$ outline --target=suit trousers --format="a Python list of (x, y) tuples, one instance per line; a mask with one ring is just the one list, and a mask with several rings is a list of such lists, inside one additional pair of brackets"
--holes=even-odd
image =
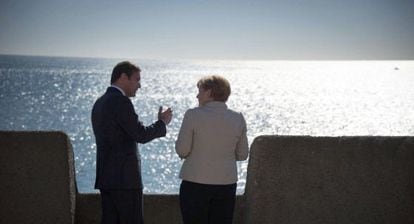
[(143, 224), (143, 200), (142, 189), (137, 190), (100, 190), (101, 194), (102, 209), (101, 224)]
[(183, 180), (180, 187), (180, 204), (183, 221), (184, 224), (232, 224), (235, 202), (235, 196), (237, 184), (223, 185), (213, 185), (196, 183)]

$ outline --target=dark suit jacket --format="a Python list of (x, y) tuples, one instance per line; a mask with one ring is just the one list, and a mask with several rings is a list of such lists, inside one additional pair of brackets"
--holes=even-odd
[(94, 104), (92, 112), (92, 125), (96, 140), (97, 150), (96, 176), (95, 189), (115, 190), (130, 189), (142, 189), (142, 185), (140, 161), (138, 153), (137, 143), (146, 143), (156, 138), (165, 136), (166, 132), (166, 127), (163, 121), (159, 120), (150, 126), (145, 126), (140, 122), (132, 104), (129, 98), (123, 95), (120, 91), (113, 87), (109, 87), (104, 95), (99, 98)]

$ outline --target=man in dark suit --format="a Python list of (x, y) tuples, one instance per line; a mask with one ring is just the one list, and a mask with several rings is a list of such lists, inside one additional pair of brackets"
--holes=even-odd
[(97, 146), (97, 163), (95, 188), (100, 190), (102, 202), (102, 219), (101, 223), (139, 224), (143, 223), (142, 206), (142, 184), (139, 152), (138, 154), (137, 143), (146, 143), (156, 138), (162, 137), (166, 135), (166, 125), (170, 123), (172, 116), (172, 112), (170, 108), (163, 112), (161, 106), (158, 115), (158, 121), (146, 127), (139, 121), (129, 97), (134, 97), (137, 90), (141, 87), (140, 82), (140, 69), (132, 63), (126, 61), (119, 63), (114, 67), (111, 78), (111, 86), (107, 89), (106, 93), (95, 102), (92, 112), (92, 124)]

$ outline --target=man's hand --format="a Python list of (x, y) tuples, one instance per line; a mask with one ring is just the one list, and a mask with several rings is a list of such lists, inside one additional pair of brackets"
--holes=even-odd
[(159, 107), (158, 115), (158, 119), (161, 120), (167, 125), (171, 122), (172, 116), (172, 110), (173, 109), (169, 108), (163, 112), (162, 111), (162, 106)]

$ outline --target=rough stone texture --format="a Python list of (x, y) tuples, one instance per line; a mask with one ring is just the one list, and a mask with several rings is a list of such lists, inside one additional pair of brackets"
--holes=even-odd
[(166, 223), (177, 224), (182, 223), (180, 208), (179, 203), (179, 199), (178, 195), (144, 195), (144, 222), (147, 224), (155, 224)]
[[(260, 136), (252, 143), (245, 195), (237, 196), (235, 212), (235, 224), (252, 223), (256, 224), (277, 223), (365, 223), (414, 223), (414, 137), (318, 137), (296, 136)], [(73, 153), (69, 140), (65, 134), (60, 132), (10, 132), (0, 131), (0, 223), (58, 223), (97, 224), (100, 220), (100, 194), (76, 194)], [(181, 223), (178, 195), (144, 195), (144, 209), (146, 224), (165, 223), (172, 224)]]
[(281, 224), (286, 223), (305, 224), (322, 223), (356, 223), (371, 224), (384, 223), (414, 223), (414, 137), (318, 137), (296, 136), (259, 136), (252, 144), (248, 170), (246, 190), (246, 223), (258, 224), (275, 223)]
[[(144, 195), (144, 220), (146, 224), (155, 224), (166, 223), (177, 224), (181, 223), (181, 217), (180, 212), (178, 195)], [(101, 202), (99, 194), (79, 194), (77, 197), (77, 224), (99, 224), (101, 216)]]
[[(144, 219), (146, 224), (182, 224), (179, 203), (179, 195), (144, 195)], [(76, 218), (77, 224), (99, 224), (100, 222), (101, 211), (100, 198), (99, 194), (78, 194), (77, 197)], [(234, 223), (242, 223), (244, 213), (243, 211), (244, 203), (243, 196), (237, 196), (236, 201), (236, 206), (235, 210)]]
[(73, 224), (75, 212), (75, 197), (76, 193), (74, 172), (73, 153), (68, 137), (63, 132), (8, 132), (0, 131), (0, 178), (1, 182), (0, 187), (0, 223), (41, 223), (48, 224), (67, 223)]

